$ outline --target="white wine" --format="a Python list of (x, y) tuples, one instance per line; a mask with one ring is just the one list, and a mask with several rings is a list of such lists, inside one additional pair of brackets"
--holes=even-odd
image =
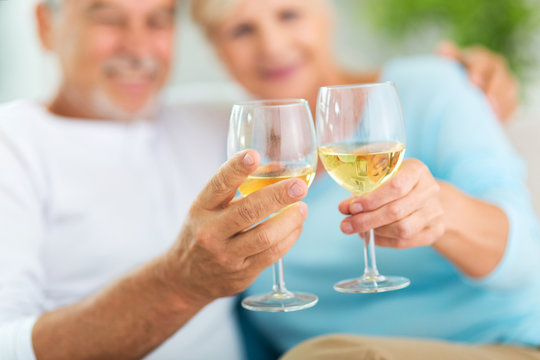
[(399, 167), (403, 159), (405, 148), (404, 144), (397, 142), (388, 142), (368, 143), (353, 142), (349, 143), (337, 143), (328, 145), (320, 148), (319, 153), (321, 160), (330, 176), (339, 184), (350, 192), (359, 195), (370, 192), (378, 187), (391, 176)]
[(266, 186), (285, 180), (293, 178), (298, 178), (306, 182), (307, 186), (310, 186), (315, 176), (315, 170), (310, 165), (303, 165), (280, 163), (269, 163), (258, 168), (255, 173), (250, 175), (239, 188), (240, 193), (244, 196), (246, 196)]

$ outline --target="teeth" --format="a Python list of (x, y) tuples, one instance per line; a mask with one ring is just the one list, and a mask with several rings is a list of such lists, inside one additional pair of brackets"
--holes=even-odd
[(111, 73), (112, 77), (121, 81), (130, 82), (142, 82), (150, 80), (153, 76), (151, 74), (143, 73), (145, 74), (140, 73), (126, 72), (113, 72), (115, 73)]

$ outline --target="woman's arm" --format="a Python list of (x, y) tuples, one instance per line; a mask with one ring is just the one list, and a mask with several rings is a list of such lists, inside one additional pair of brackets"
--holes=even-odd
[(510, 144), (501, 125), (494, 120), (494, 114), (482, 93), (470, 83), (465, 73), (453, 64), (442, 61), (424, 60), (422, 70), (412, 64), (412, 73), (398, 77), (397, 85), (416, 112), (407, 115), (419, 117), (410, 122), (411, 137), (417, 141), (411, 148), (422, 161), (411, 159), (404, 161), (402, 167), (390, 180), (375, 191), (358, 199), (363, 211), (349, 207), (348, 200), (339, 205), (344, 214), (357, 214), (343, 221), (352, 225), (347, 234), (374, 228), (379, 245), (400, 248), (431, 245), (448, 259), (467, 276), (480, 280), (477, 286), (513, 288), (531, 279), (527, 274), (532, 268), (540, 270), (540, 235), (525, 183), (525, 173), (523, 163)]
[(497, 206), (469, 196), (447, 182), (439, 181), (440, 189), (440, 199), (443, 210), (443, 222), (445, 226), (445, 233), (433, 243), (433, 247), (453, 263), (464, 273), (473, 278), (480, 278), (488, 275), (494, 270), (501, 260), (504, 254), (509, 233), (509, 221), (504, 211)]

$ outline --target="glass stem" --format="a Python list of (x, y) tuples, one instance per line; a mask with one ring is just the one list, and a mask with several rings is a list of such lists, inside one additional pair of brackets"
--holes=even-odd
[(379, 280), (380, 275), (377, 269), (375, 253), (374, 233), (373, 229), (367, 232), (366, 232), (361, 235), (364, 240), (364, 265), (365, 263), (364, 273), (363, 277), (369, 280)]
[(286, 290), (283, 272), (283, 260), (281, 257), (277, 262), (273, 264), (273, 293), (280, 294), (284, 294), (288, 293), (287, 288)]

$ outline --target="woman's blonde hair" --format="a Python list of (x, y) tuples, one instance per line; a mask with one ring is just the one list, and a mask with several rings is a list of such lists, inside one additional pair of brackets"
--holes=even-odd
[[(229, 15), (230, 15), (242, 0), (191, 0), (191, 12), (192, 18), (196, 24), (200, 26), (207, 36), (211, 36), (213, 30)], [(330, 2), (329, 0), (310, 0), (316, 3), (324, 5), (331, 9)]]
[(207, 36), (211, 34), (213, 29), (223, 21), (235, 8), (239, 4), (241, 0), (191, 0), (191, 11), (192, 17), (195, 23), (200, 26)]

